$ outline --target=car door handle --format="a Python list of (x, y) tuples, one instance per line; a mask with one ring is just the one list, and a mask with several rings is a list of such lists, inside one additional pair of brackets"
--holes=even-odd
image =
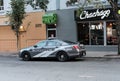
[(32, 49), (28, 50), (31, 51), (32, 51)]

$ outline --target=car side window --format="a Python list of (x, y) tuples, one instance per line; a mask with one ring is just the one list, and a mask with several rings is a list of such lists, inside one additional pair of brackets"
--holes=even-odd
[(42, 47), (46, 46), (46, 41), (44, 41), (37, 43), (37, 45), (38, 47)]
[(58, 42), (54, 41), (48, 41), (47, 46), (60, 46), (62, 45)]
[(56, 46), (61, 46), (63, 44), (56, 42)]
[(56, 42), (52, 41), (48, 41), (47, 46), (56, 46)]

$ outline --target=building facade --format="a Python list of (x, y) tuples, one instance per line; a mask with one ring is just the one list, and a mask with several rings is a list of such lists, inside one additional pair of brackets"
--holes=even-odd
[[(86, 46), (87, 50), (93, 50), (98, 51), (96, 50), (103, 51), (117, 51), (117, 43), (118, 45), (117, 37), (117, 33), (116, 29), (115, 20), (112, 12), (113, 12), (111, 8), (109, 2), (108, 4), (107, 0), (100, 0), (103, 1), (99, 4), (102, 4), (106, 7), (103, 9), (95, 8), (94, 4), (88, 4), (85, 8), (84, 12), (78, 15), (76, 12), (77, 8), (78, 9), (77, 5), (83, 3), (76, 3), (75, 5), (67, 6), (66, 5), (66, 1), (68, 0), (53, 0), (56, 1), (56, 8), (54, 7), (52, 11), (52, 9), (47, 11), (47, 13), (56, 13), (58, 18), (57, 23), (55, 24), (47, 24), (46, 29), (47, 27), (47, 37), (53, 36), (59, 38), (59, 39), (75, 41), (82, 43)], [(98, 3), (100, 2), (96, 2), (94, 3)], [(51, 30), (51, 32), (48, 31)], [(52, 29), (53, 27), (53, 31)], [(84, 0), (83, 1), (84, 3)]]
[[(108, 0), (100, 0), (103, 2), (99, 3), (105, 5), (106, 9), (95, 9), (95, 8), (94, 4), (89, 4), (86, 6), (85, 7), (84, 13), (78, 15), (77, 13), (76, 15), (76, 11), (78, 8), (78, 4), (82, 4), (84, 3), (80, 3), (86, 1), (84, 0), (79, 0), (82, 2), (77, 3), (74, 4), (76, 5), (66, 6), (66, 2), (69, 0), (49, 0), (48, 8), (46, 13), (37, 7), (39, 6), (35, 5), (37, 6), (35, 7), (39, 9), (34, 9), (28, 4), (26, 6), (26, 11), (28, 16), (25, 19), (22, 26), (25, 27), (25, 31), (23, 32), (21, 32), (20, 38), (20, 42), (21, 48), (26, 47), (32, 45), (41, 40), (51, 37), (56, 37), (60, 39), (67, 40), (76, 41), (85, 44), (86, 48), (89, 48), (86, 50), (102, 50), (117, 51), (117, 36), (116, 27), (114, 23), (114, 17), (112, 16), (112, 12), (110, 8), (110, 4), (106, 1)], [(10, 26), (9, 25), (9, 21), (7, 17), (5, 16), (7, 11), (10, 11), (10, 0), (1, 0), (2, 2), (0, 5), (0, 47), (0, 51), (13, 51), (17, 50), (16, 45), (16, 37), (14, 32), (12, 31)], [(46, 19), (47, 18), (46, 15), (51, 16), (54, 18), (54, 14), (55, 14), (57, 15), (57, 19), (55, 23), (54, 20), (51, 24), (51, 21), (52, 19), (49, 20), (49, 23), (44, 23), (43, 25), (43, 17), (44, 15)], [(100, 2), (96, 2), (93, 0), (95, 4)], [(36, 0), (33, 0), (33, 4), (35, 1)], [(7, 30), (5, 31), (2, 30)]]
[[(20, 36), (19, 39), (20, 37), (19, 45), (20, 43), (20, 48), (24, 48), (25, 47), (30, 46), (41, 40), (47, 39), (46, 38), (46, 25), (42, 23), (42, 17), (45, 12), (41, 10), (35, 10), (29, 5), (24, 6), (26, 7), (26, 16), (21, 27), (24, 27), (24, 30), (20, 32)], [(8, 51), (17, 51), (17, 41), (15, 33), (12, 29), (10, 25), (9, 24), (9, 19), (6, 15), (7, 11), (10, 11), (11, 10), (10, 5), (10, 0), (0, 0), (3, 2), (0, 5), (0, 52), (3, 51), (1, 52)]]

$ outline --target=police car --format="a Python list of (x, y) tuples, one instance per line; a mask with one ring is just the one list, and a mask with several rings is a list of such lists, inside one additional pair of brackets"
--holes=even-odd
[(77, 43), (69, 41), (64, 40), (52, 39), (46, 39), (48, 40), (44, 40), (39, 42), (33, 46), (21, 49), (19, 53), (19, 57), (23, 59), (21, 60), (28, 61), (34, 58), (51, 57), (57, 58), (59, 61), (66, 61), (70, 59), (71, 58), (76, 58), (81, 57), (85, 55), (86, 55), (86, 51), (83, 44), (81, 47), (78, 43)]

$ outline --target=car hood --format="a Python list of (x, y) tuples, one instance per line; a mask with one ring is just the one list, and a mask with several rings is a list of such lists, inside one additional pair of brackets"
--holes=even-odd
[(29, 50), (34, 48), (34, 46), (30, 46), (30, 47), (23, 48), (19, 51), (22, 51)]

